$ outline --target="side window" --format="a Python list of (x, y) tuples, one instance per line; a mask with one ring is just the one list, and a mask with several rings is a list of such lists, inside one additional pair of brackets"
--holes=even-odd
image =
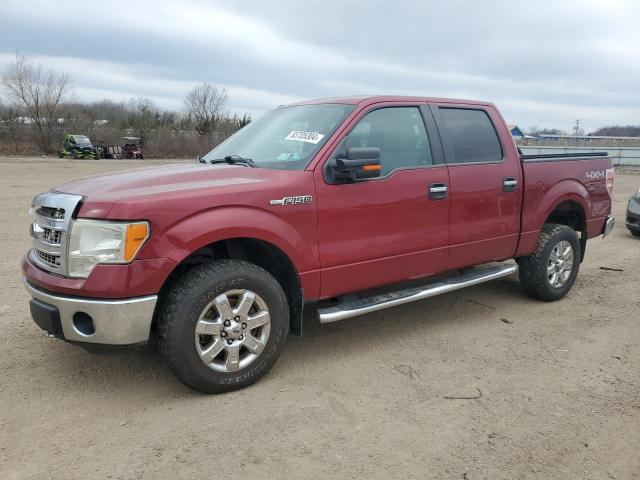
[(381, 151), (381, 162), (382, 168), (381, 175), (384, 175), (395, 169), (427, 166), (433, 163), (427, 135), (422, 117), (417, 107), (389, 107), (372, 111), (361, 120), (345, 139), (344, 145), (346, 149), (354, 147), (378, 147)]
[(502, 148), (493, 124), (485, 111), (481, 110), (454, 108), (441, 108), (439, 110), (441, 121), (441, 134), (447, 150), (447, 163), (501, 162), (503, 156)]

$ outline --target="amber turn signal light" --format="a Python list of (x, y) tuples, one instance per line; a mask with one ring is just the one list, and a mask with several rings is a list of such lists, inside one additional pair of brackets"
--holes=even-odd
[(127, 225), (124, 257), (125, 255), (125, 261), (130, 262), (136, 255), (149, 236), (149, 227), (147, 223), (136, 223)]

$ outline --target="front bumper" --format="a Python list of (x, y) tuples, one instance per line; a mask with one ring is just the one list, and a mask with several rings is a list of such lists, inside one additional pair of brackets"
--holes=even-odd
[(33, 319), (39, 326), (54, 336), (73, 342), (101, 345), (120, 346), (145, 344), (148, 340), (154, 312), (157, 301), (157, 295), (114, 300), (105, 300), (66, 296), (50, 293), (35, 287), (23, 278), (25, 288), (33, 298), (30, 304)]
[(640, 198), (632, 197), (629, 201), (626, 216), (626, 226), (629, 230), (636, 231), (640, 231)]

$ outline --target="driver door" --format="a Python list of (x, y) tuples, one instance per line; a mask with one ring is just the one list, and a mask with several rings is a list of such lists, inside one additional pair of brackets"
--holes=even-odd
[[(314, 171), (318, 214), (319, 253), (321, 266), (321, 297), (327, 298), (391, 283), (432, 275), (446, 269), (449, 240), (449, 200), (438, 185), (448, 185), (448, 170), (442, 160), (442, 151), (430, 111), (415, 104), (394, 104), (381, 107), (377, 104), (354, 119), (352, 127), (329, 158)], [(352, 183), (328, 184), (323, 171), (326, 164), (340, 152), (352, 147), (380, 147), (382, 169), (380, 177)], [(440, 191), (439, 195), (430, 195), (430, 189)]]

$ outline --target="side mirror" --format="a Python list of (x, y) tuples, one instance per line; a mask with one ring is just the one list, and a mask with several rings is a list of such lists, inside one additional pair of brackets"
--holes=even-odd
[(347, 149), (345, 158), (341, 156), (330, 162), (330, 167), (329, 171), (334, 183), (352, 183), (360, 180), (379, 177), (381, 172), (382, 167), (380, 161), (380, 148), (374, 147), (355, 147)]

